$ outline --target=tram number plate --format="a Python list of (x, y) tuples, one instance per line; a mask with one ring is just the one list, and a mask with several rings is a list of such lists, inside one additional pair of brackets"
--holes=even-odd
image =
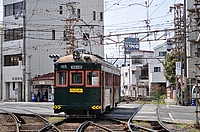
[(83, 93), (83, 89), (81, 88), (70, 88), (70, 93)]

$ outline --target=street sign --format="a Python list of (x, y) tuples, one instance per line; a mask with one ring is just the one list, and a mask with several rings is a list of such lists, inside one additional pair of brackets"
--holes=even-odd
[(181, 76), (181, 62), (176, 62), (176, 76)]

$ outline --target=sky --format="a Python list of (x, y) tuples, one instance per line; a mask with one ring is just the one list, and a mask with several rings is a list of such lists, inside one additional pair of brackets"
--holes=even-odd
[(0, 0), (0, 23), (2, 23), (3, 11), (3, 0)]
[[(184, 0), (104, 0), (105, 7), (104, 8), (104, 16), (105, 32), (104, 30), (105, 35), (109, 35), (109, 34), (113, 35), (127, 33), (131, 33), (144, 31), (148, 31), (147, 26), (147, 20), (149, 20), (149, 30), (160, 30), (170, 28), (174, 27), (173, 26), (173, 11), (171, 12), (169, 11), (171, 7), (175, 4), (179, 3), (183, 3)], [(151, 50), (156, 46), (159, 44), (163, 43), (165, 41), (154, 41), (152, 42), (140, 42), (140, 49), (143, 50)], [(105, 39), (105, 42), (109, 44), (110, 46), (115, 41), (119, 41), (120, 43), (124, 38), (125, 37), (131, 37), (129, 36), (120, 36), (116, 37), (109, 38), (113, 40), (115, 40), (113, 41), (109, 41)], [(3, 9), (2, 4), (3, 6), (3, 0), (0, 0), (0, 23), (2, 23)], [(141, 35), (145, 35), (147, 34), (143, 34)]]
[[(183, 0), (105, 0), (105, 10), (104, 14), (105, 26), (105, 35), (111, 34), (111, 35), (115, 34), (132, 33), (151, 30), (161, 30), (166, 29), (173, 28), (174, 11), (173, 9), (171, 13), (170, 11), (170, 7), (173, 7), (174, 4), (180, 3), (184, 3)], [(150, 42), (140, 42), (140, 49), (143, 50), (153, 50), (154, 47), (165, 42), (166, 41), (154, 41)], [(124, 39), (125, 36), (121, 36), (117, 37), (112, 37), (116, 41)], [(149, 22), (149, 29), (147, 29), (147, 23), (145, 22)], [(143, 34), (142, 33), (139, 37), (141, 38), (143, 36), (147, 34)], [(114, 43), (110, 41), (110, 43), (108, 47), (109, 47)], [(129, 37), (131, 36), (126, 36)], [(151, 39), (153, 38), (148, 38)]]

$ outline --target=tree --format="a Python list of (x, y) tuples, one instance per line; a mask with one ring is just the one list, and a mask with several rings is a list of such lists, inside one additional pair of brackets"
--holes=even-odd
[(162, 61), (162, 63), (164, 67), (164, 75), (167, 80), (172, 84), (175, 84), (176, 82), (176, 76), (175, 72), (176, 66), (176, 62), (180, 61), (180, 59), (183, 55), (183, 52), (180, 53), (177, 49), (175, 49), (171, 52), (167, 53), (166, 57), (165, 55), (165, 59), (166, 60)]

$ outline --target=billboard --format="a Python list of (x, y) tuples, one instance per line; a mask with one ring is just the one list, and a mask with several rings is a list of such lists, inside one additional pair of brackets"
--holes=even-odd
[(139, 38), (125, 38), (124, 41), (125, 53), (130, 53), (135, 50), (139, 50), (140, 48)]

